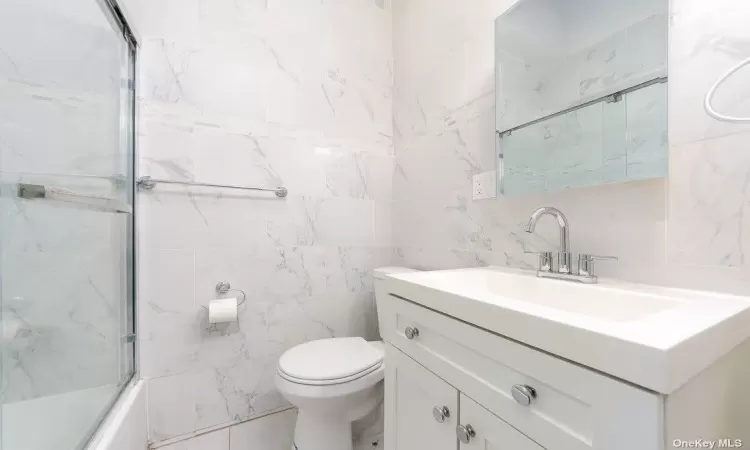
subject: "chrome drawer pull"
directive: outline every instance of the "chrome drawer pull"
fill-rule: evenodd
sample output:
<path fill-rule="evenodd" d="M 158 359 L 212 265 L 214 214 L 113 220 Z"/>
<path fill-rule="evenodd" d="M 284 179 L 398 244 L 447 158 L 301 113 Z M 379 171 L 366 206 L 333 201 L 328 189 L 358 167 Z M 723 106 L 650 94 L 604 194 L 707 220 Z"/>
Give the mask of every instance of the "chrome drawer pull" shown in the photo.
<path fill-rule="evenodd" d="M 536 398 L 536 390 L 532 387 L 525 385 L 514 385 L 511 390 L 511 393 L 516 402 L 524 406 L 529 406 L 532 400 Z"/>
<path fill-rule="evenodd" d="M 446 419 L 450 417 L 450 413 L 449 409 L 445 406 L 439 407 L 437 406 L 432 409 L 433 418 L 434 417 L 436 421 L 440 423 L 444 423 Z"/>
<path fill-rule="evenodd" d="M 414 327 L 406 327 L 405 331 L 405 335 L 407 339 L 412 340 L 419 336 L 419 332 L 418 328 Z"/>
<path fill-rule="evenodd" d="M 458 438 L 462 443 L 467 444 L 471 441 L 470 440 L 476 436 L 476 433 L 472 426 L 467 424 L 466 426 L 460 425 L 456 426 L 456 433 Z"/>

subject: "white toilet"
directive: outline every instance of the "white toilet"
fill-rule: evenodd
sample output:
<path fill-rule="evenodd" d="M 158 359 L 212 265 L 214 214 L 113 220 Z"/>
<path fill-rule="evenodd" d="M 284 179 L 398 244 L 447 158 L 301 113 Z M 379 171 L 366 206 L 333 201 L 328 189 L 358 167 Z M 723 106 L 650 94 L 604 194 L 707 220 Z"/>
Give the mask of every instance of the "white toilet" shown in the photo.
<path fill-rule="evenodd" d="M 362 419 L 374 410 L 383 400 L 384 350 L 382 341 L 370 342 L 358 337 L 325 339 L 309 342 L 290 349 L 281 356 L 277 369 L 276 386 L 288 401 L 299 409 L 294 439 L 296 448 L 300 450 L 352 450 L 352 422 Z M 410 272 L 414 270 L 397 267 L 387 267 L 374 270 L 376 300 L 386 293 L 382 292 L 382 278 L 387 274 Z"/>

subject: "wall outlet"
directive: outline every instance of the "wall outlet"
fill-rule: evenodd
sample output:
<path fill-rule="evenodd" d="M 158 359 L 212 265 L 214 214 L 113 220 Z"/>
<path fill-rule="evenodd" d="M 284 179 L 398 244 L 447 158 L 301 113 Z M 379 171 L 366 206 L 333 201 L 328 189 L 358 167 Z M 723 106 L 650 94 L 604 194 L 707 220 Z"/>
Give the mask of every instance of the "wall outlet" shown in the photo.
<path fill-rule="evenodd" d="M 497 184 L 496 171 L 492 170 L 477 174 L 473 176 L 473 200 L 496 198 L 497 194 Z"/>

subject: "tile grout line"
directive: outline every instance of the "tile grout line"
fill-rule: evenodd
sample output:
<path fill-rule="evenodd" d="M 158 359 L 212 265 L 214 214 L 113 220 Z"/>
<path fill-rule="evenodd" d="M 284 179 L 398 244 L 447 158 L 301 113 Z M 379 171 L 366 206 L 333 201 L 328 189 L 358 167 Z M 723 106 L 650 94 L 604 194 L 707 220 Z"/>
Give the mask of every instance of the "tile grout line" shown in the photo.
<path fill-rule="evenodd" d="M 231 436 L 231 427 L 247 422 L 263 418 L 272 415 L 294 409 L 293 405 L 275 409 L 260 414 L 251 416 L 247 418 L 224 423 L 217 425 L 170 438 L 157 442 L 150 442 L 148 448 L 152 450 L 154 449 L 163 448 L 167 446 L 188 440 L 227 428 L 229 428 L 230 438 Z"/>

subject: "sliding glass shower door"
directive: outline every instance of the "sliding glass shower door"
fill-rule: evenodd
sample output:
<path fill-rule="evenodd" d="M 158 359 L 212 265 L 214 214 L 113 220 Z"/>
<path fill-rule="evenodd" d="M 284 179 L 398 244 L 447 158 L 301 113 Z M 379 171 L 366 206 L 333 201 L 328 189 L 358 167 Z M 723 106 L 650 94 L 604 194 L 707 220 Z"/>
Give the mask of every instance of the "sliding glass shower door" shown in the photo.
<path fill-rule="evenodd" d="M 82 448 L 133 372 L 133 105 L 134 43 L 109 0 L 0 0 L 0 311 L 2 404 L 0 422 L 2 450 L 64 450 Z"/>

